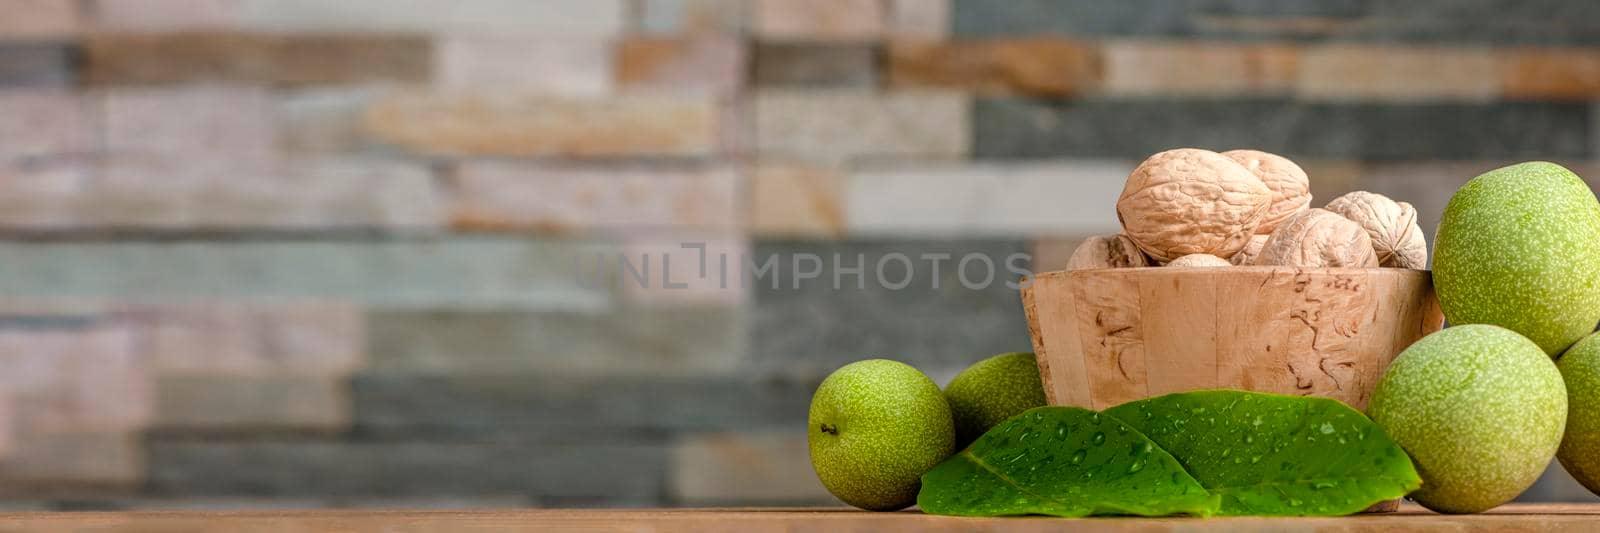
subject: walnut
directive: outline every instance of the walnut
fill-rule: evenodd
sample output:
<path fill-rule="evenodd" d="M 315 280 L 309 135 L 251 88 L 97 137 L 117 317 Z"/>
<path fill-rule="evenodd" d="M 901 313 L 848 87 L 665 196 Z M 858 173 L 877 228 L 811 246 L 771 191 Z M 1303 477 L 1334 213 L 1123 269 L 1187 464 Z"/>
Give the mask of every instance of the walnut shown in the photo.
<path fill-rule="evenodd" d="M 1178 258 L 1165 265 L 1171 267 L 1229 267 L 1234 265 L 1230 261 L 1210 254 L 1190 254 Z"/>
<path fill-rule="evenodd" d="M 1268 235 L 1283 221 L 1309 208 L 1312 200 L 1309 179 L 1305 171 L 1295 163 L 1284 157 L 1261 151 L 1240 149 L 1221 153 L 1253 172 L 1272 192 L 1271 206 L 1255 230 L 1255 234 Z"/>
<path fill-rule="evenodd" d="M 1075 249 L 1068 262 L 1067 270 L 1106 268 L 1123 268 L 1151 266 L 1151 262 L 1139 248 L 1127 236 L 1119 235 L 1096 236 L 1088 238 Z"/>
<path fill-rule="evenodd" d="M 1335 199 L 1327 205 L 1326 209 L 1343 216 L 1361 225 L 1369 235 L 1381 266 L 1415 269 L 1426 269 L 1427 248 L 1424 236 L 1417 222 L 1417 213 L 1411 204 L 1398 202 L 1379 194 L 1363 191 L 1352 192 Z"/>
<path fill-rule="evenodd" d="M 1257 265 L 1291 266 L 1298 267 L 1378 267 L 1378 262 L 1371 241 L 1366 232 L 1360 225 L 1337 214 L 1323 209 L 1309 209 L 1284 222 L 1270 236 L 1256 260 Z"/>
<path fill-rule="evenodd" d="M 1117 203 L 1117 212 L 1125 234 L 1147 254 L 1158 261 L 1170 261 L 1185 254 L 1205 253 L 1227 259 L 1242 249 L 1271 205 L 1272 191 L 1250 171 L 1229 158 L 1207 150 L 1184 148 L 1157 153 L 1140 164 L 1130 175 Z"/>
<path fill-rule="evenodd" d="M 1269 235 L 1263 234 L 1257 234 L 1252 236 L 1243 249 L 1231 258 L 1231 264 L 1241 266 L 1254 265 L 1257 257 L 1263 248 L 1265 243 L 1269 239 Z"/>

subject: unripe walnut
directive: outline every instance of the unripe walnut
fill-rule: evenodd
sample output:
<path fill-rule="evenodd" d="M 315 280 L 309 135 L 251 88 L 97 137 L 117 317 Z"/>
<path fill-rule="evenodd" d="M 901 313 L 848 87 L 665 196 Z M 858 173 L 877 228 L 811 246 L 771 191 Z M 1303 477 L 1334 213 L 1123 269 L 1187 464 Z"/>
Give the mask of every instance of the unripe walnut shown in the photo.
<path fill-rule="evenodd" d="M 1127 236 L 1119 235 L 1096 236 L 1088 238 L 1075 249 L 1067 264 L 1066 270 L 1072 270 L 1106 268 L 1126 268 L 1152 266 L 1150 260 Z"/>
<path fill-rule="evenodd" d="M 1366 232 L 1360 225 L 1337 214 L 1323 209 L 1309 209 L 1281 224 L 1270 236 L 1256 260 L 1257 265 L 1305 267 L 1379 267 L 1371 241 Z"/>
<path fill-rule="evenodd" d="M 1130 175 L 1117 204 L 1117 212 L 1125 234 L 1153 259 L 1164 263 L 1185 255 L 1203 253 L 1228 259 L 1242 249 L 1271 205 L 1272 191 L 1251 172 L 1228 157 L 1207 150 L 1183 148 L 1156 153 L 1139 165 Z"/>
<path fill-rule="evenodd" d="M 1326 209 L 1341 215 L 1361 225 L 1369 235 L 1381 266 L 1415 269 L 1426 269 L 1427 250 L 1425 238 L 1418 224 L 1416 211 L 1409 203 L 1398 202 L 1379 194 L 1363 191 L 1352 192 L 1335 199 L 1327 205 Z"/>
<path fill-rule="evenodd" d="M 1210 254 L 1192 254 L 1180 257 L 1168 263 L 1166 267 L 1229 267 L 1234 265 L 1230 261 Z"/>
<path fill-rule="evenodd" d="M 1256 235 L 1269 235 L 1282 222 L 1309 208 L 1312 200 L 1309 178 L 1303 169 L 1287 158 L 1262 151 L 1240 149 L 1221 153 L 1248 169 L 1272 191 L 1271 205 L 1255 230 Z"/>
<path fill-rule="evenodd" d="M 1257 257 L 1260 253 L 1270 236 L 1266 234 L 1256 234 L 1251 237 L 1244 248 L 1230 259 L 1231 264 L 1243 266 L 1254 265 Z"/>

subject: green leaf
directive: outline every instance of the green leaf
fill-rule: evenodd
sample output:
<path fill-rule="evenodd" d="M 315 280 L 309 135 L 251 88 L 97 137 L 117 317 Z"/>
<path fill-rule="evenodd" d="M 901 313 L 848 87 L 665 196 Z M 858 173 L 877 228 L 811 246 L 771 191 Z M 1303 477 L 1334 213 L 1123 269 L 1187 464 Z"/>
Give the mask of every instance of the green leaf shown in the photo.
<path fill-rule="evenodd" d="M 933 514 L 968 516 L 994 516 L 1036 514 L 1069 517 L 1109 514 L 1155 516 L 1183 513 L 1206 515 L 1214 511 L 1217 501 L 1168 454 L 1135 429 L 1087 409 L 1072 407 L 1040 407 L 1028 411 L 996 426 L 963 451 L 923 475 L 918 502 L 923 511 Z"/>
<path fill-rule="evenodd" d="M 1359 512 L 1376 503 L 1401 497 L 1421 486 L 1421 480 L 1406 453 L 1366 416 L 1337 400 L 1222 390 L 1210 390 L 1167 395 L 1131 402 L 1106 410 L 1104 414 L 1139 430 L 1175 457 L 1209 491 L 1221 497 L 1220 515 L 1344 515 Z"/>

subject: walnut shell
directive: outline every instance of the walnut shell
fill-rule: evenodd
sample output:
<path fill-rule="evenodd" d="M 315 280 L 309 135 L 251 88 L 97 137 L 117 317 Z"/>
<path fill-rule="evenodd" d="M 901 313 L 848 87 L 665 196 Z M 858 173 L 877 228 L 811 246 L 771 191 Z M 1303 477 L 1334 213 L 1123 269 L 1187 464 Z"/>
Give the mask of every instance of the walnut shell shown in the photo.
<path fill-rule="evenodd" d="M 1291 160 L 1275 154 L 1254 150 L 1239 149 L 1221 153 L 1253 172 L 1272 192 L 1271 205 L 1256 229 L 1255 234 L 1268 235 L 1285 220 L 1309 208 L 1312 201 L 1309 179 L 1305 171 Z"/>
<path fill-rule="evenodd" d="M 1416 211 L 1410 203 L 1398 202 L 1379 194 L 1358 190 L 1336 198 L 1327 205 L 1326 209 L 1343 216 L 1361 225 L 1369 235 L 1381 266 L 1416 269 L 1425 269 L 1427 261 L 1427 247 L 1424 235 L 1418 224 Z"/>
<path fill-rule="evenodd" d="M 1232 265 L 1254 265 L 1256 259 L 1260 253 L 1269 237 L 1269 235 L 1263 234 L 1257 234 L 1252 236 L 1243 249 L 1231 258 Z"/>
<path fill-rule="evenodd" d="M 1158 153 L 1145 160 L 1130 175 L 1117 203 L 1117 212 L 1125 234 L 1153 259 L 1164 262 L 1189 254 L 1203 253 L 1227 259 L 1242 249 L 1271 205 L 1272 191 L 1248 170 L 1231 159 L 1207 150 L 1183 148 Z"/>
<path fill-rule="evenodd" d="M 1066 270 L 1072 270 L 1106 268 L 1126 268 L 1152 266 L 1150 261 L 1131 239 L 1121 234 L 1115 235 L 1094 236 L 1087 239 L 1075 249 L 1067 264 Z"/>
<path fill-rule="evenodd" d="M 1178 258 L 1168 263 L 1166 266 L 1171 267 L 1230 267 L 1234 265 L 1228 260 L 1208 254 L 1190 254 Z"/>
<path fill-rule="evenodd" d="M 1309 209 L 1282 223 L 1269 237 L 1256 261 L 1257 265 L 1308 267 L 1375 267 L 1379 265 L 1371 240 L 1362 226 L 1335 213 L 1322 209 Z"/>

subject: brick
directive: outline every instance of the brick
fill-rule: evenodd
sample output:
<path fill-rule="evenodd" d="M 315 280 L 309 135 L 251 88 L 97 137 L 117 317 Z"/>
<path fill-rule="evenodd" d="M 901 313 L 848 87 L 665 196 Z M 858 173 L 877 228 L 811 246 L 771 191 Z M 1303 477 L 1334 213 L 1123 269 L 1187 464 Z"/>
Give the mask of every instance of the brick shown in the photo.
<path fill-rule="evenodd" d="M 751 309 L 751 370 L 801 376 L 821 376 L 845 364 L 867 357 L 884 357 L 903 361 L 931 374 L 952 373 L 986 356 L 1009 351 L 1027 351 L 1031 345 L 1017 289 L 1005 285 L 1019 276 L 1010 269 L 1031 269 L 1026 243 L 1015 240 L 899 240 L 878 239 L 841 241 L 797 240 L 758 240 L 753 257 L 772 261 L 772 270 L 751 280 L 755 308 Z M 994 265 L 993 280 L 986 280 L 985 257 Z M 846 271 L 859 265 L 863 269 L 859 276 Z M 800 272 L 817 272 L 815 277 L 801 279 Z M 967 259 L 965 285 L 960 262 Z"/>
<path fill-rule="evenodd" d="M 1537 48 L 1513 48 L 1497 53 L 1499 88 L 1502 96 L 1509 99 L 1568 100 L 1588 100 L 1600 96 L 1600 56 L 1592 49 Z"/>
<path fill-rule="evenodd" d="M 884 34 L 886 14 L 881 3 L 875 0 L 755 0 L 751 6 L 752 32 L 758 37 L 765 40 L 840 41 L 857 41 L 874 39 Z"/>
<path fill-rule="evenodd" d="M 371 355 L 370 373 L 387 375 L 490 376 L 524 373 L 579 376 L 641 376 L 660 377 L 726 374 L 734 370 L 745 354 L 744 323 L 740 311 L 724 307 L 682 306 L 656 309 L 631 307 L 595 312 L 565 312 L 380 310 L 370 314 L 368 339 Z"/>
<path fill-rule="evenodd" d="M 827 237 L 841 235 L 844 229 L 843 177 L 840 171 L 828 167 L 789 163 L 765 162 L 757 166 L 752 176 L 751 193 L 751 230 L 761 236 L 804 236 Z"/>
<path fill-rule="evenodd" d="M 731 37 L 702 35 L 687 37 L 653 37 L 628 39 L 619 43 L 617 52 L 616 79 L 622 88 L 631 90 L 728 95 L 736 93 L 743 85 L 746 72 L 746 52 L 743 43 Z"/>
<path fill-rule="evenodd" d="M 749 3 L 744 0 L 640 0 L 640 29 L 644 34 L 661 35 L 671 35 L 717 33 L 739 33 L 744 27 L 748 17 Z"/>
<path fill-rule="evenodd" d="M 565 156 L 578 157 L 637 156 L 703 156 L 714 152 L 718 139 L 717 108 L 710 99 L 673 96 L 633 96 L 607 100 L 562 98 L 527 95 L 448 95 L 408 93 L 389 96 L 374 104 L 365 115 L 364 130 L 372 137 L 423 153 L 449 155 Z"/>
<path fill-rule="evenodd" d="M 92 11 L 91 24 L 95 29 L 103 31 L 167 32 L 205 30 L 219 30 L 239 27 L 240 22 L 239 3 L 235 0 L 96 0 Z"/>
<path fill-rule="evenodd" d="M 1071 156 L 1140 158 L 1178 145 L 1227 150 L 1244 146 L 1277 153 L 1335 159 L 1469 158 L 1486 157 L 1583 157 L 1589 153 L 1590 121 L 1583 104 L 1526 103 L 1471 104 L 1465 103 L 1358 103 L 1300 102 L 1278 99 L 1207 100 L 1201 101 L 1093 100 L 1065 103 L 1013 100 L 979 99 L 973 109 L 974 156 L 980 158 L 1026 158 Z"/>
<path fill-rule="evenodd" d="M 945 37 L 949 34 L 951 0 L 889 0 L 888 8 L 888 30 L 891 35 L 899 37 L 910 37 L 936 39 Z"/>
<path fill-rule="evenodd" d="M 899 40 L 891 43 L 888 56 L 888 78 L 891 85 L 910 87 L 946 87 L 990 93 L 1018 93 L 1051 96 L 1064 96 L 1097 86 L 1102 75 L 1099 54 L 1091 47 L 1068 40 L 1045 38 L 1023 38 L 1002 40 L 945 42 L 921 40 Z"/>
<path fill-rule="evenodd" d="M 370 435 L 396 438 L 415 435 L 543 439 L 632 434 L 657 431 L 753 429 L 802 425 L 817 379 L 756 381 L 747 379 L 634 377 L 630 378 L 587 378 L 546 376 L 538 373 L 466 377 L 365 375 L 354 380 L 356 430 Z"/>
<path fill-rule="evenodd" d="M 29 485 L 48 486 L 112 486 L 132 489 L 145 478 L 145 457 L 136 434 L 126 431 L 92 431 L 50 432 L 21 436 L 16 448 L 6 461 L 0 461 L 0 480 L 4 480 L 13 490 L 25 488 Z M 39 491 L 30 489 L 25 492 L 37 495 Z"/>
<path fill-rule="evenodd" d="M 633 236 L 626 240 L 619 261 L 626 260 L 635 267 L 649 266 L 649 272 L 642 272 L 643 282 L 631 272 L 619 273 L 618 279 L 625 301 L 650 306 L 676 307 L 683 306 L 711 306 L 734 307 L 743 303 L 747 297 L 739 265 L 749 254 L 748 243 L 743 239 L 731 234 L 681 235 Z"/>
<path fill-rule="evenodd" d="M 1407 47 L 1372 45 L 1327 45 L 1307 48 L 1301 59 L 1297 93 L 1301 98 L 1332 100 L 1451 100 L 1486 101 L 1495 97 L 1498 90 L 1494 56 L 1485 48 Z"/>
<path fill-rule="evenodd" d="M 346 0 L 336 3 L 313 0 L 239 0 L 239 23 L 247 28 L 277 31 L 404 31 L 463 34 L 508 33 L 555 35 L 610 35 L 620 32 L 624 26 L 625 12 L 623 0 L 555 0 L 535 2 L 516 0 L 463 0 L 452 2 L 449 9 L 441 9 L 433 2 L 411 0 L 402 2 L 387 0 Z"/>
<path fill-rule="evenodd" d="M 669 493 L 674 503 L 693 505 L 742 504 L 759 503 L 799 505 L 832 503 L 833 499 L 818 480 L 810 464 L 805 433 L 796 430 L 787 432 L 723 433 L 692 435 L 682 439 L 672 448 Z"/>
<path fill-rule="evenodd" d="M 278 302 L 267 304 L 239 304 L 211 301 L 136 305 L 129 310 L 145 328 L 144 348 L 150 356 L 149 368 L 163 376 L 251 378 L 298 377 L 305 378 L 343 376 L 353 372 L 363 364 L 366 350 L 364 316 L 361 308 L 347 303 L 326 301 Z"/>
<path fill-rule="evenodd" d="M 347 442 L 324 440 L 213 440 L 158 438 L 149 442 L 149 494 L 162 496 L 343 497 L 382 498 L 518 495 L 536 497 L 588 497 L 657 502 L 664 479 L 667 460 L 665 447 L 651 444 L 607 443 L 539 444 L 511 443 L 395 442 Z"/>
<path fill-rule="evenodd" d="M 600 168 L 501 162 L 464 162 L 451 177 L 451 216 L 453 228 L 472 230 L 537 229 L 554 232 L 577 232 L 604 229 L 681 229 L 730 228 L 738 225 L 736 195 L 739 181 L 731 168 L 719 166 L 698 168 L 640 167 Z"/>
<path fill-rule="evenodd" d="M 1277 44 L 1241 44 L 1214 42 L 1175 41 L 1114 40 L 1103 43 L 1104 79 L 1101 91 L 1113 95 L 1184 95 L 1291 94 L 1294 90 L 1300 67 L 1299 49 L 1293 46 Z"/>
<path fill-rule="evenodd" d="M 162 229 L 167 230 L 205 228 L 237 229 L 242 228 L 311 229 L 344 228 L 438 228 L 444 219 L 429 170 L 420 166 L 392 162 L 345 160 L 307 160 L 270 167 L 247 161 L 137 157 L 115 157 L 87 166 L 65 164 L 22 173 L 0 186 L 0 226 L 35 229 L 64 229 L 106 227 Z"/>
<path fill-rule="evenodd" d="M 293 377 L 260 377 L 172 376 L 159 378 L 156 383 L 156 403 L 154 427 L 161 430 L 214 431 L 309 430 L 336 430 L 348 424 L 350 419 L 350 403 L 345 382 L 341 379 Z"/>
<path fill-rule="evenodd" d="M 467 36 L 453 35 L 440 38 L 434 52 L 434 86 L 442 90 L 466 90 L 488 88 L 505 91 L 527 91 L 561 95 L 586 96 L 603 96 L 612 92 L 612 48 L 610 42 L 599 38 L 570 38 L 564 39 Z"/>
<path fill-rule="evenodd" d="M 105 92 L 103 104 L 104 114 L 103 122 L 106 147 L 110 151 L 187 157 L 198 153 L 214 157 L 230 156 L 246 160 L 262 160 L 270 157 L 274 148 L 275 133 L 271 119 L 267 115 L 268 100 L 266 90 L 240 87 L 199 86 L 183 88 L 137 88 L 111 89 Z"/>
<path fill-rule="evenodd" d="M 92 317 L 10 314 L 0 326 L 0 361 L 8 370 L 0 379 L 0 387 L 10 396 L 15 417 L 13 428 L 21 428 L 23 438 L 44 433 L 133 430 L 143 427 L 149 421 L 152 409 L 152 394 L 142 356 L 136 349 L 134 331 L 129 327 Z"/>
<path fill-rule="evenodd" d="M 38 89 L 0 89 L 0 158 L 7 158 L 87 153 L 95 149 L 94 130 L 89 112 L 82 100 L 69 92 Z"/>
<path fill-rule="evenodd" d="M 919 165 L 873 167 L 850 173 L 844 195 L 848 231 L 854 234 L 937 237 L 950 235 L 1003 236 L 1046 234 L 1093 234 L 1115 232 L 1119 229 L 1114 205 L 1129 170 L 1136 164 L 1128 161 L 1072 161 L 1062 162 L 1010 164 L 995 163 L 960 166 Z M 904 201 L 909 197 L 919 198 L 916 202 Z"/>
<path fill-rule="evenodd" d="M 334 154 L 369 151 L 375 151 L 372 141 L 364 136 L 361 124 L 365 108 L 385 93 L 386 89 L 366 86 L 354 87 L 347 86 L 286 89 L 274 93 L 269 113 L 275 120 L 274 128 L 279 133 L 278 144 L 281 149 L 294 154 Z"/>
<path fill-rule="evenodd" d="M 864 43 L 795 43 L 776 42 L 757 44 L 754 55 L 754 83 L 759 86 L 859 87 L 874 87 L 878 85 L 877 75 L 879 50 L 875 45 Z"/>
<path fill-rule="evenodd" d="M 20 43 L 16 44 L 0 44 L 0 87 L 12 86 L 47 87 L 70 86 L 74 81 L 74 48 L 66 45 L 31 43 Z"/>
<path fill-rule="evenodd" d="M 0 40 L 37 40 L 69 38 L 79 31 L 80 17 L 78 10 L 79 2 L 72 0 L 0 0 L 0 13 L 5 13 L 6 17 L 0 17 Z"/>
<path fill-rule="evenodd" d="M 452 309 L 491 308 L 541 310 L 603 309 L 612 297 L 609 286 L 585 286 L 575 267 L 581 255 L 616 250 L 603 244 L 545 240 L 474 238 L 414 238 L 381 240 L 252 240 L 228 242 L 197 240 L 163 242 L 0 243 L 0 298 L 88 298 L 183 299 L 208 298 L 254 302 L 308 298 L 346 300 L 381 307 Z"/>
<path fill-rule="evenodd" d="M 94 34 L 85 43 L 85 80 L 92 84 L 115 85 L 168 84 L 204 82 L 295 85 L 376 82 L 425 82 L 430 76 L 430 42 L 423 37 L 383 35 L 292 35 L 221 33 Z"/>
<path fill-rule="evenodd" d="M 839 161 L 862 157 L 891 157 L 958 158 L 967 154 L 969 142 L 969 101 L 958 94 L 939 92 L 901 92 L 884 95 L 852 90 L 827 91 L 767 91 L 757 94 L 754 105 L 756 149 L 764 157 L 785 156 L 825 161 Z"/>

